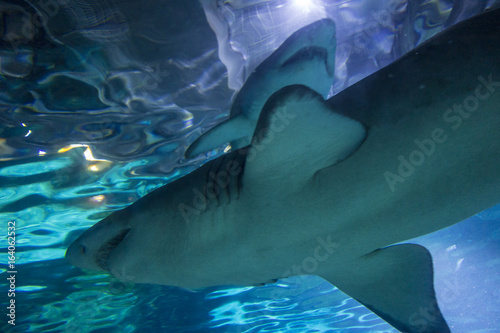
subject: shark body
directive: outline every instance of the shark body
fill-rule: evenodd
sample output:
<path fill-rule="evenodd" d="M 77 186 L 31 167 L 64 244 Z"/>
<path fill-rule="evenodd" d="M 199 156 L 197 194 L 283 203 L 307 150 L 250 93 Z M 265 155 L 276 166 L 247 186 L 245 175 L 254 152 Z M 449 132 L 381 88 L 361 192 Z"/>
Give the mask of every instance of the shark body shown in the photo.
<path fill-rule="evenodd" d="M 229 120 L 202 136 L 186 153 L 191 156 L 228 142 L 234 150 L 207 163 L 191 173 L 154 191 L 123 210 L 113 213 L 80 236 L 67 251 L 67 259 L 78 267 L 107 271 L 121 279 L 132 276 L 135 282 L 163 284 L 193 289 L 217 285 L 256 285 L 295 275 L 318 275 L 359 301 L 402 332 L 448 332 L 449 328 L 439 310 L 434 292 L 432 258 L 425 248 L 412 244 L 394 244 L 450 226 L 500 202 L 500 11 L 496 10 L 464 22 L 433 38 L 397 61 L 326 101 L 330 71 L 334 30 L 331 21 L 321 21 L 297 32 L 250 77 L 235 103 Z M 320 73 L 311 81 L 306 74 L 312 71 Z M 266 87 L 274 92 L 262 94 Z"/>

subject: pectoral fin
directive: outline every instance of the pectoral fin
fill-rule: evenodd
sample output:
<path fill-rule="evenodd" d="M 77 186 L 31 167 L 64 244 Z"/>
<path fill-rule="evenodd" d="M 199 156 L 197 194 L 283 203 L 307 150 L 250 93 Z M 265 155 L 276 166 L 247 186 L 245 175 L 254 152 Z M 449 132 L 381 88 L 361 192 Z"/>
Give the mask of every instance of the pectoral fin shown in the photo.
<path fill-rule="evenodd" d="M 407 333 L 437 333 L 451 332 L 438 307 L 433 284 L 433 274 L 432 259 L 428 250 L 421 246 L 413 244 L 403 244 L 380 249 L 354 260 L 350 266 L 340 271 L 336 270 L 331 276 L 321 276 L 355 299 L 400 331 Z"/>
<path fill-rule="evenodd" d="M 246 161 L 245 176 L 252 180 L 244 186 L 256 188 L 261 193 L 271 193 L 278 188 L 282 191 L 293 191 L 301 188 L 310 181 L 318 170 L 338 163 L 352 155 L 362 144 L 366 136 L 366 130 L 362 123 L 338 114 L 328 106 L 319 94 L 306 86 L 298 85 L 292 85 L 284 88 L 272 95 L 266 103 L 262 111 L 252 139 L 252 145 L 248 147 L 248 156 Z"/>
<path fill-rule="evenodd" d="M 255 124 L 247 119 L 243 114 L 230 119 L 218 125 L 196 140 L 187 150 L 185 154 L 186 158 L 192 158 L 200 154 L 219 148 L 225 144 L 231 145 L 231 149 L 234 150 L 244 147 L 250 144 L 255 127 Z"/>

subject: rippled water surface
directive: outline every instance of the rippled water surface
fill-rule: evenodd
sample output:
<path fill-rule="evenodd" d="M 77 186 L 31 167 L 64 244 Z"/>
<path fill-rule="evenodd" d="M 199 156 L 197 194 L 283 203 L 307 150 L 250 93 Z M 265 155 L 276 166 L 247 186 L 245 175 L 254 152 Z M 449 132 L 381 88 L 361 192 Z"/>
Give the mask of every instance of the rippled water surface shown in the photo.
<path fill-rule="evenodd" d="M 65 249 L 81 232 L 112 212 L 128 205 L 152 190 L 187 173 L 204 162 L 204 156 L 189 161 L 184 158 L 185 149 L 203 132 L 228 116 L 232 100 L 252 71 L 293 32 L 308 24 L 325 17 L 333 18 L 337 27 L 337 46 L 335 75 L 330 94 L 335 94 L 393 61 L 438 32 L 460 21 L 499 5 L 500 1 L 396 0 L 371 1 L 367 0 L 292 0 L 110 1 L 61 0 L 17 1 L 0 1 L 0 224 L 7 234 L 7 221 L 16 221 L 17 316 L 15 328 L 7 325 L 4 314 L 0 324 L 0 331 L 25 332 L 125 332 L 141 331 L 188 332 L 396 332 L 390 326 L 325 281 L 314 277 L 296 277 L 258 288 L 215 288 L 196 293 L 162 286 L 123 284 L 106 275 L 97 275 L 71 267 L 64 259 Z M 443 313 L 458 332 L 493 331 L 499 327 L 500 271 L 500 211 L 497 207 L 452 227 L 416 240 L 431 250 L 436 266 L 436 289 Z M 0 240 L 2 255 L 2 309 L 6 306 L 7 237 Z"/>

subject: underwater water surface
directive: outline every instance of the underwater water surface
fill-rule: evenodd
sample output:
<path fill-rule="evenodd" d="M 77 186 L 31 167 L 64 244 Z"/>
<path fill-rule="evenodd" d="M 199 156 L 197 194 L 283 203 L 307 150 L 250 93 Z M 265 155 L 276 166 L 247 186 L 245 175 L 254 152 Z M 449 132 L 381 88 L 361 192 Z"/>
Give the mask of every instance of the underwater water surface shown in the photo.
<path fill-rule="evenodd" d="M 194 292 L 164 286 L 123 283 L 107 275 L 84 271 L 71 266 L 64 259 L 65 250 L 78 235 L 113 211 L 123 208 L 153 190 L 191 171 L 205 161 L 208 155 L 189 160 L 184 158 L 185 149 L 204 131 L 227 118 L 233 98 L 253 70 L 291 34 L 305 25 L 326 17 L 333 19 L 338 27 L 335 78 L 329 95 L 333 95 L 390 63 L 434 35 L 458 22 L 500 5 L 500 1 L 453 1 L 285 0 L 255 1 L 232 0 L 172 1 L 97 1 L 41 0 L 41 1 L 0 1 L 0 224 L 5 235 L 0 238 L 1 308 L 0 332 L 142 332 L 397 332 L 393 328 L 355 301 L 322 279 L 313 276 L 288 278 L 262 287 L 239 288 L 226 286 Z M 454 332 L 496 332 L 500 326 L 500 209 L 498 205 L 457 225 L 411 241 L 425 245 L 432 253 L 435 267 L 436 292 L 442 312 Z M 7 232 L 10 221 L 15 221 L 16 251 L 16 326 L 8 324 L 9 285 Z"/>

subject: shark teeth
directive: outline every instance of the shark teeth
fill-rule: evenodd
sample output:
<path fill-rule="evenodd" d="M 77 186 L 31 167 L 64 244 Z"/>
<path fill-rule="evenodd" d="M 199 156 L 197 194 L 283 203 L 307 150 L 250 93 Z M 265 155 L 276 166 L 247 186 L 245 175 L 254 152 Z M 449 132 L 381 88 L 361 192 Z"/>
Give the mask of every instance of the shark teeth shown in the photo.
<path fill-rule="evenodd" d="M 113 249 L 117 247 L 119 243 L 121 243 L 126 236 L 130 230 L 130 228 L 121 231 L 119 234 L 112 238 L 99 248 L 95 256 L 95 261 L 98 267 L 99 267 L 106 271 L 109 271 L 109 266 L 108 262 L 110 254 Z"/>

